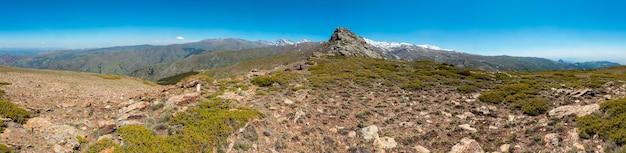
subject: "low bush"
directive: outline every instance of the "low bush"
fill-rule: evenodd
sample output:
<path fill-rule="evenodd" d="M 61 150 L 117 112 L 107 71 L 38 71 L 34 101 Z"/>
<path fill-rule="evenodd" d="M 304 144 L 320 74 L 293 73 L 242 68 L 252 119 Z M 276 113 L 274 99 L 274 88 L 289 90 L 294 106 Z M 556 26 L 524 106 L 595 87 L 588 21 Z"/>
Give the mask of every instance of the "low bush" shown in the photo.
<path fill-rule="evenodd" d="M 10 118 L 15 122 L 21 124 L 25 124 L 28 119 L 32 117 L 32 114 L 26 110 L 22 108 L 21 108 L 7 100 L 4 100 L 0 99 L 0 116 Z"/>
<path fill-rule="evenodd" d="M 500 104 L 504 100 L 507 95 L 507 93 L 497 90 L 494 90 L 490 91 L 486 91 L 481 94 L 478 98 L 481 102 L 483 102 L 491 104 Z"/>
<path fill-rule="evenodd" d="M 116 75 L 104 74 L 93 74 L 93 76 L 95 76 L 99 77 L 103 79 L 112 80 L 118 80 L 122 78 L 120 75 Z"/>
<path fill-rule="evenodd" d="M 104 141 L 96 143 L 89 148 L 90 152 L 97 152 L 110 147 L 116 147 L 116 152 L 213 152 L 213 148 L 219 148 L 226 143 L 226 139 L 234 130 L 242 127 L 252 118 L 262 117 L 258 111 L 243 107 L 233 108 L 230 101 L 219 99 L 211 99 L 213 100 L 199 102 L 198 106 L 187 111 L 177 113 L 175 117 L 169 120 L 169 125 L 182 125 L 182 128 L 173 129 L 176 134 L 165 136 L 159 136 L 145 127 L 140 125 L 128 125 L 120 127 L 116 132 L 122 137 L 123 145 L 120 146 L 110 141 Z"/>
<path fill-rule="evenodd" d="M 252 79 L 252 83 L 261 87 L 266 87 L 270 86 L 278 81 L 275 80 L 275 79 L 269 76 L 258 76 Z"/>
<path fill-rule="evenodd" d="M 418 90 L 422 88 L 423 87 L 424 87 L 423 83 L 421 81 L 417 80 L 415 80 L 407 82 L 402 85 L 402 89 L 409 90 Z"/>
<path fill-rule="evenodd" d="M 119 147 L 119 144 L 118 144 L 113 141 L 106 138 L 102 139 L 93 144 L 87 149 L 87 153 L 98 153 L 104 150 L 113 147 L 116 151 Z"/>
<path fill-rule="evenodd" d="M 470 93 L 474 92 L 479 91 L 479 88 L 478 88 L 474 86 L 466 85 L 462 85 L 457 87 L 457 91 L 461 93 Z"/>
<path fill-rule="evenodd" d="M 576 119 L 576 124 L 577 122 L 579 136 L 582 138 L 589 138 L 596 134 L 597 134 L 603 139 L 608 142 L 613 142 L 619 146 L 623 146 L 626 142 L 626 98 L 620 98 L 622 99 L 611 100 L 600 104 L 600 109 L 605 113 L 603 114 L 596 113 L 577 118 Z"/>
<path fill-rule="evenodd" d="M 523 113 L 531 116 L 535 116 L 546 113 L 548 109 L 549 105 L 549 101 L 547 99 L 543 98 L 530 98 L 532 99 L 521 100 L 517 102 L 512 105 L 513 108 L 520 109 Z"/>
<path fill-rule="evenodd" d="M 171 76 L 157 80 L 157 82 L 155 83 L 162 85 L 171 85 L 175 84 L 188 77 L 191 76 L 199 74 L 199 72 L 189 71 L 191 72 L 187 72 Z"/>
<path fill-rule="evenodd" d="M 0 152 L 3 153 L 13 153 L 14 151 L 10 148 L 7 146 L 3 144 L 0 144 Z"/>

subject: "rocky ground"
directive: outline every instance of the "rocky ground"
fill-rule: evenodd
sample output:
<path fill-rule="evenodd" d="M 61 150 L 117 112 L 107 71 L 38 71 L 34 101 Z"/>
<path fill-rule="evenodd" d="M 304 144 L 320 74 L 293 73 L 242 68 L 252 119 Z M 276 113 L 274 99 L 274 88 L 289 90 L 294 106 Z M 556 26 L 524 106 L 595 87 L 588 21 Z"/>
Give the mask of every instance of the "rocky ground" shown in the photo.
<path fill-rule="evenodd" d="M 35 118 L 30 119 L 27 124 L 21 125 L 11 122 L 0 138 L 0 142 L 6 144 L 23 152 L 71 152 L 80 145 L 76 136 L 94 139 L 89 136 L 97 129 L 100 123 L 118 114 L 118 110 L 123 103 L 129 103 L 129 98 L 157 88 L 144 83 L 140 79 L 125 77 L 118 79 L 105 79 L 96 75 L 64 71 L 35 70 L 4 67 L 0 67 L 0 81 L 12 83 L 10 85 L 2 86 L 1 89 L 6 91 L 6 98 L 18 105 L 36 114 Z"/>
<path fill-rule="evenodd" d="M 119 79 L 105 79 L 96 75 L 59 71 L 49 71 L 3 68 L 0 72 L 0 81 L 13 83 L 0 88 L 7 92 L 7 98 L 16 104 L 38 115 L 23 125 L 13 123 L 1 134 L 0 142 L 23 152 L 64 152 L 83 151 L 92 143 L 102 138 L 109 138 L 119 142 L 123 141 L 114 131 L 122 125 L 139 124 L 151 128 L 157 135 L 168 135 L 168 130 L 162 120 L 192 107 L 199 101 L 215 93 L 217 97 L 234 100 L 236 105 L 247 106 L 260 111 L 265 117 L 251 120 L 245 127 L 237 130 L 228 139 L 229 144 L 222 147 L 227 152 L 447 152 L 602 152 L 604 143 L 600 138 L 579 139 L 573 119 L 599 110 L 598 104 L 608 100 L 626 96 L 626 85 L 609 82 L 598 88 L 572 88 L 564 87 L 542 90 L 540 94 L 551 101 L 551 111 L 537 116 L 529 116 L 502 106 L 491 105 L 481 102 L 477 98 L 484 90 L 463 94 L 457 92 L 456 88 L 446 87 L 429 88 L 416 91 L 409 91 L 396 86 L 388 87 L 380 85 L 369 88 L 341 88 L 331 89 L 311 87 L 307 78 L 284 85 L 275 85 L 268 87 L 260 87 L 251 83 L 252 77 L 268 75 L 271 71 L 252 72 L 246 76 L 209 82 L 199 79 L 192 79 L 175 85 L 153 87 L 138 79 L 123 77 Z M 296 63 L 291 65 L 277 68 L 272 71 L 280 71 L 304 63 Z M 289 73 L 310 75 L 306 68 Z M 88 141 L 81 143 L 81 137 Z"/>

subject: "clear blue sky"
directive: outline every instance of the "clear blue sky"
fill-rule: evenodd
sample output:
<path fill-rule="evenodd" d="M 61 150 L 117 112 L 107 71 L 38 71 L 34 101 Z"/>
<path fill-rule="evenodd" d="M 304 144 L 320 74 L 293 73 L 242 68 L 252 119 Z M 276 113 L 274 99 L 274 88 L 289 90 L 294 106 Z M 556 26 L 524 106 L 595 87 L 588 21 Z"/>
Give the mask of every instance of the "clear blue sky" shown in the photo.
<path fill-rule="evenodd" d="M 474 1 L 458 0 L 391 0 L 387 1 L 353 0 L 346 1 L 324 0 L 313 1 L 279 0 L 266 1 L 256 0 L 198 1 L 179 0 L 0 0 L 0 47 L 46 47 L 85 48 L 140 44 L 160 44 L 181 43 L 211 38 L 225 38 L 232 37 L 253 40 L 271 40 L 286 38 L 294 40 L 307 39 L 318 41 L 327 40 L 334 29 L 339 26 L 347 27 L 361 36 L 375 40 L 428 44 L 470 53 L 486 55 L 508 55 L 544 57 L 554 59 L 560 58 L 574 60 L 611 60 L 626 64 L 626 2 L 593 0 L 584 1 L 572 0 L 478 0 Z"/>

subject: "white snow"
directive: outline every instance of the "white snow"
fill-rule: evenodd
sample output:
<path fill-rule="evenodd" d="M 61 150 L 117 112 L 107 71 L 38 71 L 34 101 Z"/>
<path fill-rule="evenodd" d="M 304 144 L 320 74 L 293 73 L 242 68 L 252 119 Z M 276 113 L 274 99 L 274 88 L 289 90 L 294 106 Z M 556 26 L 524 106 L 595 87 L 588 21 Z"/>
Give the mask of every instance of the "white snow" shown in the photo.
<path fill-rule="evenodd" d="M 399 42 L 401 43 L 395 42 L 376 41 L 365 38 L 364 39 L 366 42 L 367 43 L 375 47 L 380 48 L 386 51 L 388 51 L 394 48 L 403 47 L 418 47 L 427 49 L 438 50 L 448 51 L 452 51 L 454 50 L 448 49 L 444 49 L 437 46 L 426 44 L 420 45 L 416 45 L 404 42 Z"/>

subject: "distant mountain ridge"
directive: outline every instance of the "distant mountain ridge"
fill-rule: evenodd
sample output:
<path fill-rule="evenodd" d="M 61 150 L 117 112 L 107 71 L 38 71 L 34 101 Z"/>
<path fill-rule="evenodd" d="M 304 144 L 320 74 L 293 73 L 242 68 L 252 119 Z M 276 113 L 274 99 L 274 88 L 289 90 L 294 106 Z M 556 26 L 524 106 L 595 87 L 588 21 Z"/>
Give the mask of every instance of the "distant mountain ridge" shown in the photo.
<path fill-rule="evenodd" d="M 440 63 L 445 63 L 462 67 L 471 67 L 489 70 L 505 70 L 526 71 L 549 70 L 588 69 L 616 66 L 620 64 L 604 61 L 571 63 L 562 61 L 555 61 L 543 58 L 531 57 L 497 56 L 485 56 L 465 53 L 430 45 L 418 45 L 407 43 L 387 42 L 370 40 L 357 35 L 348 29 L 339 27 L 335 30 L 327 42 L 312 42 L 308 40 L 294 41 L 286 39 L 280 39 L 273 42 L 269 41 L 251 41 L 234 38 L 226 38 L 208 39 L 189 43 L 160 46 L 147 45 L 125 46 L 92 49 L 74 50 L 62 50 L 51 52 L 45 52 L 32 55 L 0 55 L 0 64 L 19 67 L 64 70 L 99 73 L 130 75 L 152 80 L 156 80 L 181 73 L 209 69 L 213 69 L 235 65 L 239 63 L 252 60 L 269 59 L 278 56 L 291 57 L 297 59 L 304 59 L 312 54 L 303 54 L 299 51 L 313 51 L 328 55 L 367 57 L 382 59 L 415 61 L 428 60 Z M 257 63 L 259 67 L 268 67 L 262 63 Z M 281 61 L 272 61 L 274 64 Z"/>
<path fill-rule="evenodd" d="M 502 55 L 500 56 L 486 56 L 470 54 L 448 49 L 443 49 L 439 47 L 430 45 L 416 45 L 408 43 L 385 42 L 381 42 L 368 39 L 365 39 L 367 43 L 377 48 L 379 52 L 387 55 L 387 57 L 391 59 L 416 61 L 419 60 L 432 60 L 441 63 L 447 63 L 459 66 L 468 67 L 475 67 L 490 70 L 517 70 L 524 71 L 547 70 L 558 70 L 581 69 L 591 69 L 615 66 L 619 66 L 620 64 L 606 61 L 588 62 L 581 62 L 571 63 L 559 61 L 553 61 L 548 59 L 535 57 L 519 57 Z"/>

